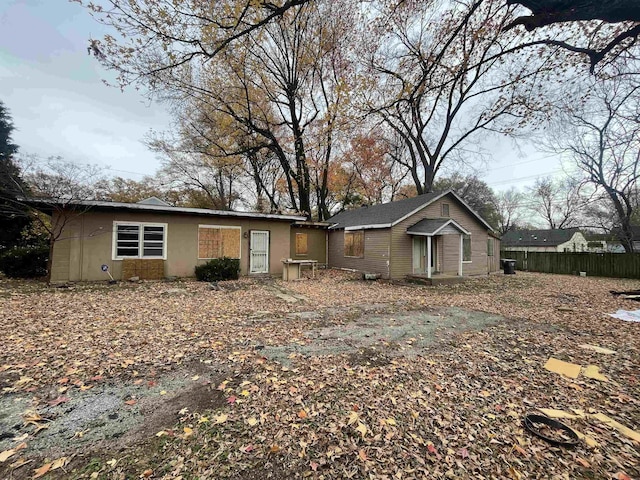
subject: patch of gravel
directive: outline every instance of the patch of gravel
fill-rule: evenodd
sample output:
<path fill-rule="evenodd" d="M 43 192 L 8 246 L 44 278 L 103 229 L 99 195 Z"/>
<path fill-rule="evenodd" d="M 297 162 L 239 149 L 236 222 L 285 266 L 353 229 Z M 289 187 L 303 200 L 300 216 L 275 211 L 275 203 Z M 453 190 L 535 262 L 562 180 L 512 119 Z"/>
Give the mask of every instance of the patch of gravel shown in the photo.
<path fill-rule="evenodd" d="M 217 370 L 203 365 L 192 365 L 182 373 L 139 384 L 114 384 L 98 386 L 84 392 L 74 390 L 61 394 L 66 400 L 56 405 L 35 402 L 33 398 L 15 395 L 0 396 L 0 452 L 15 445 L 16 439 L 27 433 L 28 452 L 68 451 L 75 448 L 89 447 L 93 449 L 109 446 L 122 448 L 144 437 L 151 437 L 161 429 L 173 427 L 178 419 L 178 412 L 185 408 L 192 412 L 217 408 L 225 403 L 222 393 L 215 389 L 222 377 Z M 43 418 L 36 424 L 47 427 L 36 432 L 36 425 L 25 423 L 24 415 L 29 411 L 35 412 Z"/>
<path fill-rule="evenodd" d="M 307 339 L 305 344 L 298 343 L 281 346 L 266 346 L 262 352 L 266 357 L 286 365 L 291 365 L 290 355 L 315 356 L 359 353 L 366 352 L 368 357 L 376 350 L 385 358 L 397 356 L 413 356 L 421 354 L 426 347 L 454 333 L 469 330 L 480 330 L 504 320 L 504 318 L 496 315 L 454 307 L 372 316 L 365 315 L 345 324 L 309 330 L 305 335 Z"/>

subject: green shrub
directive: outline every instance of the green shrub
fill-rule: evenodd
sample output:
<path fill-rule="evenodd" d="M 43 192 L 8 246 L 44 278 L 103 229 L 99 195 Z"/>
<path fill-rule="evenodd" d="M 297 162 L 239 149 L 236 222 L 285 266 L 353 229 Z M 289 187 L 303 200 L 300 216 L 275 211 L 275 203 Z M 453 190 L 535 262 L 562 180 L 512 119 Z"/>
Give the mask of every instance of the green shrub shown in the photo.
<path fill-rule="evenodd" d="M 212 259 L 205 264 L 196 266 L 195 269 L 195 275 L 197 280 L 211 282 L 216 281 L 233 280 L 237 280 L 240 272 L 240 260 L 226 257 L 221 257 L 223 258 Z"/>
<path fill-rule="evenodd" d="M 49 252 L 49 248 L 45 246 L 39 246 L 35 247 L 15 247 L 5 250 L 0 256 L 0 270 L 7 276 L 13 278 L 33 278 L 45 276 L 47 272 L 47 263 Z"/>

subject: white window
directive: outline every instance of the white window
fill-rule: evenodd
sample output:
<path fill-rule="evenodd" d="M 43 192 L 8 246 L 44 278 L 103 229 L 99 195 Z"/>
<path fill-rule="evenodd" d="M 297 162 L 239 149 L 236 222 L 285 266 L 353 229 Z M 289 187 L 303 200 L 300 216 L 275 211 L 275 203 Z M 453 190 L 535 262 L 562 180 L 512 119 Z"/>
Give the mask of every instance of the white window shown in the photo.
<path fill-rule="evenodd" d="M 167 224 L 123 222 L 114 222 L 113 233 L 113 259 L 118 260 L 126 258 L 137 258 L 166 259 L 166 240 Z"/>

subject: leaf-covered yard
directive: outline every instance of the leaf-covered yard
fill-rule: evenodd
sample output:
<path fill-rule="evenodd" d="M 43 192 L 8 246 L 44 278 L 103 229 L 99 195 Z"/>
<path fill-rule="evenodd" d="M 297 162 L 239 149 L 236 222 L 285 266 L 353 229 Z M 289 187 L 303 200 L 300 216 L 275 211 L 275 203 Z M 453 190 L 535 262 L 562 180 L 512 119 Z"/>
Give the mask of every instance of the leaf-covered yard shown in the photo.
<path fill-rule="evenodd" d="M 640 325 L 605 316 L 621 308 L 635 310 L 640 304 L 611 295 L 608 291 L 637 289 L 636 281 L 531 274 L 472 279 L 460 285 L 429 287 L 358 281 L 352 274 L 326 270 L 317 279 L 291 283 L 246 278 L 214 290 L 207 284 L 184 282 L 78 286 L 62 289 L 5 281 L 0 284 L 0 406 L 0 477 L 15 478 L 288 478 L 617 478 L 640 478 Z M 541 409 L 562 409 L 563 421 L 583 436 L 576 448 L 555 447 L 530 434 L 522 425 L 523 414 Z M 543 368 L 550 357 L 582 366 L 596 365 L 605 378 L 583 371 L 572 379 Z M 586 346 L 596 346 L 616 351 L 612 355 Z"/>

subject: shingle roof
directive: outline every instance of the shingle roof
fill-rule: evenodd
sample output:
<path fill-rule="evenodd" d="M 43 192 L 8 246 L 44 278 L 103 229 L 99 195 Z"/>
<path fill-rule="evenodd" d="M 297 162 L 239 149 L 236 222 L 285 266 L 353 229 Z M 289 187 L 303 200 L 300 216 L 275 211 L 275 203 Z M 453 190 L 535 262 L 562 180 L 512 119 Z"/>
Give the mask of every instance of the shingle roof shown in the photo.
<path fill-rule="evenodd" d="M 430 236 L 433 235 L 443 227 L 448 224 L 452 224 L 455 228 L 463 233 L 469 233 L 464 230 L 453 220 L 449 218 L 438 218 L 436 219 L 424 219 L 407 228 L 407 233 L 417 235 L 426 235 Z"/>
<path fill-rule="evenodd" d="M 377 205 L 364 207 L 354 210 L 349 210 L 341 212 L 328 219 L 328 222 L 334 224 L 333 228 L 345 228 L 359 226 L 382 225 L 389 226 L 394 222 L 403 217 L 420 208 L 441 195 L 442 194 L 433 192 L 415 197 Z"/>
<path fill-rule="evenodd" d="M 424 234 L 430 235 L 448 223 L 450 219 L 424 219 L 407 229 L 407 233 Z"/>
<path fill-rule="evenodd" d="M 510 231 L 504 234 L 501 239 L 502 246 L 557 246 L 570 240 L 576 232 L 580 232 L 576 227 L 569 229 L 558 229 L 536 230 L 520 230 Z"/>

